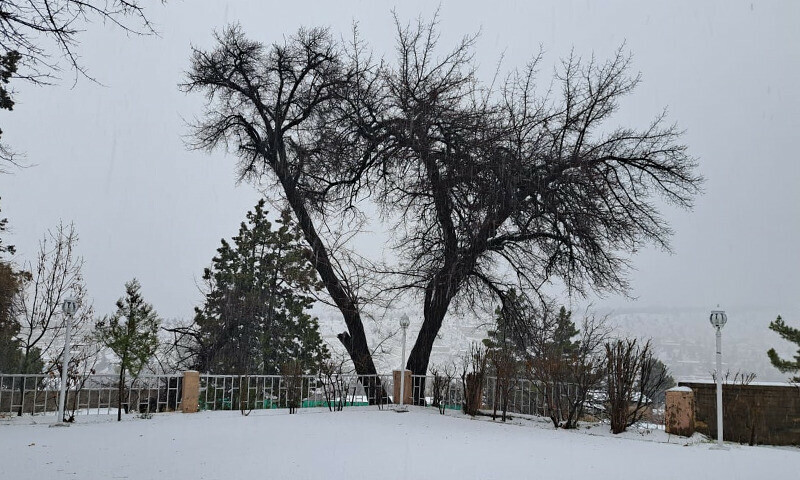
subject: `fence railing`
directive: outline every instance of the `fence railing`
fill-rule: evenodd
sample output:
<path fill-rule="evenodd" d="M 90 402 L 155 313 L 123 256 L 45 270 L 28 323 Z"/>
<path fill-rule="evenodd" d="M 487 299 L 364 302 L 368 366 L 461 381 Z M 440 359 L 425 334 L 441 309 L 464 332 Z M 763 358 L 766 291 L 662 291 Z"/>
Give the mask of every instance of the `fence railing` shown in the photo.
<path fill-rule="evenodd" d="M 350 406 L 383 405 L 391 402 L 392 381 L 390 376 L 376 375 L 345 375 L 326 377 L 319 375 L 282 376 L 278 375 L 223 375 L 201 374 L 200 379 L 199 406 L 200 410 L 246 410 L 284 408 L 292 406 L 297 408 L 324 407 L 339 409 Z"/>
<path fill-rule="evenodd" d="M 372 405 L 383 406 L 394 402 L 394 383 L 391 375 L 308 375 L 292 376 L 270 375 L 226 375 L 200 374 L 198 404 L 199 410 L 244 410 L 321 407 L 339 410 L 347 407 Z M 575 385 L 562 384 L 557 391 L 547 391 L 530 379 L 513 379 L 507 385 L 488 375 L 484 380 L 480 409 L 499 412 L 503 410 L 503 392 L 507 390 L 506 411 L 511 414 L 522 414 L 549 417 L 554 397 L 573 399 L 577 393 Z M 0 414 L 40 414 L 54 412 L 58 409 L 59 378 L 48 375 L 0 374 Z M 140 413 L 179 410 L 182 397 L 182 374 L 142 375 L 126 383 L 122 405 L 126 412 L 134 411 Z M 92 375 L 70 380 L 66 405 L 67 415 L 88 414 L 107 414 L 116 412 L 119 392 L 117 375 Z M 411 384 L 406 386 L 417 405 L 438 406 L 447 410 L 460 410 L 464 402 L 462 378 L 413 375 Z M 586 414 L 598 414 L 603 402 L 590 394 L 583 409 Z M 663 425 L 663 415 L 654 414 L 652 421 L 653 426 Z"/>
<path fill-rule="evenodd" d="M 199 404 L 200 410 L 246 410 L 280 408 L 288 408 L 293 402 L 297 408 L 326 407 L 331 408 L 366 405 L 385 405 L 394 402 L 394 386 L 392 376 L 376 375 L 347 375 L 330 378 L 305 374 L 295 379 L 278 375 L 221 375 L 201 374 Z M 442 379 L 431 376 L 413 375 L 411 384 L 406 386 L 417 405 L 434 406 L 455 410 L 462 408 L 464 396 L 461 378 L 445 378 L 446 385 L 440 385 Z M 512 380 L 508 395 L 507 412 L 512 413 L 546 416 L 550 413 L 542 391 L 529 379 Z M 494 377 L 485 377 L 481 408 L 502 410 L 502 396 L 498 389 L 498 380 Z M 557 395 L 575 396 L 575 390 L 573 385 L 564 385 Z"/>
<path fill-rule="evenodd" d="M 45 374 L 32 375 L 14 374 L 0 374 L 0 414 L 41 414 L 58 411 L 60 378 Z M 145 413 L 180 409 L 182 374 L 166 374 L 164 375 L 143 375 L 127 381 L 124 389 L 122 405 L 126 412 L 133 411 Z M 119 392 L 118 376 L 97 374 L 78 378 L 71 378 L 68 387 L 65 409 L 67 416 L 81 414 L 107 414 L 117 411 Z"/>

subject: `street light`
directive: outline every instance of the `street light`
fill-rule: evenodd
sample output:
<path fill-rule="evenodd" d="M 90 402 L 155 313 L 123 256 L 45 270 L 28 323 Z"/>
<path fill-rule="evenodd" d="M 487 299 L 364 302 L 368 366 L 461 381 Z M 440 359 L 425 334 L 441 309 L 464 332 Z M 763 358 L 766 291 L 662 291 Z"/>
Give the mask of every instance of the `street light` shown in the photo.
<path fill-rule="evenodd" d="M 722 349 L 721 330 L 727 322 L 727 317 L 725 312 L 719 309 L 719 304 L 716 310 L 712 310 L 709 319 L 711 324 L 716 330 L 716 386 L 717 418 L 717 449 L 725 449 L 723 442 L 723 421 L 722 398 Z"/>
<path fill-rule="evenodd" d="M 58 424 L 64 424 L 64 416 L 67 390 L 66 390 L 68 375 L 68 369 L 70 357 L 70 339 L 72 318 L 77 309 L 77 300 L 72 297 L 67 297 L 62 304 L 62 310 L 66 317 L 65 340 L 64 348 L 62 356 L 62 366 L 60 392 L 58 415 Z"/>
<path fill-rule="evenodd" d="M 400 370 L 400 403 L 396 410 L 399 412 L 406 412 L 407 408 L 404 403 L 404 396 L 405 398 L 404 388 L 406 353 L 406 333 L 410 323 L 409 317 L 404 313 L 399 322 L 402 329 L 402 350 Z"/>

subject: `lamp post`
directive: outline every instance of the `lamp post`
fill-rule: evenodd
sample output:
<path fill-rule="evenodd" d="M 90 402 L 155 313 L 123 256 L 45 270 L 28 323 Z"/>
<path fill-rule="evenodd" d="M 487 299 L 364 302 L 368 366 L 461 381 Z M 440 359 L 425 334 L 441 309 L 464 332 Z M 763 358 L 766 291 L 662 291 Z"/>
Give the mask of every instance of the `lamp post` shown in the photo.
<path fill-rule="evenodd" d="M 722 349 L 721 330 L 727 321 L 726 313 L 722 310 L 717 305 L 718 310 L 712 310 L 709 319 L 711 324 L 716 330 L 716 376 L 717 430 L 717 449 L 725 449 L 723 442 L 722 380 Z"/>
<path fill-rule="evenodd" d="M 72 318 L 77 309 L 77 299 L 69 297 L 62 302 L 62 311 L 66 316 L 65 343 L 62 358 L 62 366 L 60 392 L 58 414 L 58 423 L 63 425 L 66 400 L 68 375 L 68 369 L 70 357 L 70 350 L 71 348 L 70 341 Z"/>
<path fill-rule="evenodd" d="M 404 313 L 400 320 L 400 325 L 402 329 L 402 349 L 400 371 L 400 400 L 399 405 L 396 411 L 401 412 L 407 411 L 407 408 L 404 403 L 405 394 L 404 390 L 405 386 L 405 376 L 406 338 L 407 328 L 409 327 L 410 323 L 409 317 Z"/>

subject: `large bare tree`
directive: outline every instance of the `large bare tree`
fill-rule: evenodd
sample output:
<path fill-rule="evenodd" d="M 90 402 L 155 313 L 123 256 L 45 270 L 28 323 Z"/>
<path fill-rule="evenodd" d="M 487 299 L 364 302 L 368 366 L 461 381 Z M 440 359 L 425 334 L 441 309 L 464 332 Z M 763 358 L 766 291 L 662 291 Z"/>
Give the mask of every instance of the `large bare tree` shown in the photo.
<path fill-rule="evenodd" d="M 649 243 L 668 249 L 669 227 L 659 213 L 659 200 L 689 209 L 703 179 L 695 173 L 695 161 L 680 142 L 681 132 L 660 114 L 642 129 L 609 126 L 622 98 L 634 91 L 640 76 L 630 74 L 630 58 L 620 50 L 606 62 L 569 56 L 556 70 L 555 78 L 540 88 L 535 77 L 541 56 L 498 82 L 480 82 L 473 57 L 475 37 L 466 37 L 451 50 L 439 53 L 436 21 L 405 26 L 397 22 L 397 62 L 381 66 L 369 95 L 357 96 L 364 103 L 347 115 L 351 122 L 329 123 L 327 136 L 348 145 L 361 145 L 357 155 L 350 155 L 350 172 L 361 171 L 361 194 L 369 194 L 392 224 L 400 260 L 395 288 L 420 292 L 424 320 L 406 366 L 416 374 L 426 374 L 433 344 L 447 313 L 455 303 L 489 297 L 503 301 L 512 285 L 526 292 L 539 292 L 543 284 L 557 279 L 578 295 L 593 290 L 626 292 L 627 255 Z"/>
<path fill-rule="evenodd" d="M 397 62 L 373 62 L 357 37 L 350 46 L 337 47 L 325 30 L 303 30 L 283 44 L 267 47 L 245 39 L 237 27 L 220 34 L 218 47 L 210 52 L 195 51 L 187 89 L 206 92 L 209 106 L 195 133 L 198 147 L 228 146 L 238 155 L 241 178 L 261 178 L 269 172 L 292 208 L 313 250 L 312 259 L 350 330 L 343 340 L 363 373 L 368 355 L 356 294 L 330 258 L 313 220 L 353 211 L 366 199 L 376 203 L 395 236 L 395 251 L 400 261 L 385 270 L 397 275 L 389 290 L 419 292 L 424 319 L 406 366 L 416 374 L 426 374 L 433 344 L 446 316 L 455 304 L 488 298 L 504 302 L 510 287 L 538 294 L 543 284 L 557 279 L 578 295 L 592 290 L 625 292 L 628 253 L 652 243 L 667 249 L 670 229 L 658 212 L 658 199 L 689 209 L 702 181 L 676 127 L 666 124 L 663 113 L 642 129 L 608 126 L 620 99 L 632 92 L 640 78 L 629 73 L 630 59 L 621 50 L 605 62 L 569 57 L 562 62 L 548 88 L 539 88 L 535 76 L 541 57 L 497 82 L 481 82 L 473 57 L 475 37 L 466 37 L 452 49 L 439 54 L 436 21 L 405 26 L 397 22 Z"/>
<path fill-rule="evenodd" d="M 267 45 L 247 39 L 238 26 L 230 26 L 216 36 L 217 46 L 209 51 L 193 49 L 192 64 L 183 88 L 187 91 L 205 93 L 207 104 L 203 117 L 194 124 L 194 147 L 205 149 L 225 148 L 237 155 L 239 179 L 270 184 L 287 203 L 310 248 L 309 260 L 316 270 L 333 304 L 341 313 L 348 330 L 338 336 L 350 356 L 359 375 L 377 374 L 369 349 L 363 324 L 358 285 L 332 254 L 330 247 L 336 245 L 337 238 L 324 239 L 318 229 L 342 204 L 332 197 L 339 178 L 328 179 L 321 166 L 309 162 L 308 146 L 332 106 L 362 73 L 358 64 L 347 60 L 340 46 L 325 29 L 302 29 L 282 43 Z"/>

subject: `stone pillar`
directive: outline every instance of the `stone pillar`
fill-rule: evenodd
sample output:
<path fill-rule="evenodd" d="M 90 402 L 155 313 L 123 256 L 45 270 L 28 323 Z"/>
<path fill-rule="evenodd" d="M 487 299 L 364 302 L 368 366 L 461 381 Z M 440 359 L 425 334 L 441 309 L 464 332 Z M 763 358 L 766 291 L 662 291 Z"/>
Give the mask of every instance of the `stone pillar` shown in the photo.
<path fill-rule="evenodd" d="M 674 387 L 666 391 L 665 423 L 666 433 L 689 437 L 695 432 L 695 405 L 694 394 L 690 387 L 681 386 Z"/>
<path fill-rule="evenodd" d="M 404 405 L 413 405 L 413 389 L 412 372 L 409 370 L 403 370 L 405 375 L 404 384 Z M 395 404 L 399 404 L 401 395 L 400 391 L 401 385 L 400 370 L 393 370 L 393 399 Z"/>
<path fill-rule="evenodd" d="M 185 371 L 183 375 L 181 407 L 183 413 L 194 413 L 198 411 L 199 399 L 200 376 L 198 371 Z"/>

